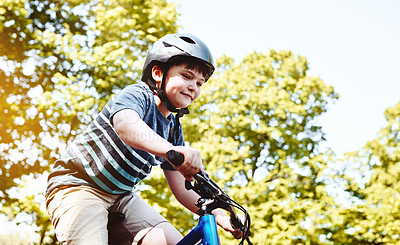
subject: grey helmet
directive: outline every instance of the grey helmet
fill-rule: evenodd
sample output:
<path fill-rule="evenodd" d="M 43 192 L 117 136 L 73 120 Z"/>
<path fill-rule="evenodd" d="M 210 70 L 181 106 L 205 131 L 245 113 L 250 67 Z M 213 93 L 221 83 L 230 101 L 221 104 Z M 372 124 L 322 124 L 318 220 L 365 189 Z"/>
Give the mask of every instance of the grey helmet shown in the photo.
<path fill-rule="evenodd" d="M 169 67 L 168 63 L 177 57 L 190 57 L 197 60 L 202 63 L 208 68 L 205 77 L 206 82 L 214 71 L 214 62 L 211 53 L 206 44 L 194 35 L 185 33 L 186 34 L 169 34 L 156 41 L 147 56 L 143 69 L 141 80 L 149 85 L 152 90 L 156 92 L 158 96 L 171 112 L 176 112 L 175 121 L 175 125 L 171 130 L 168 141 L 173 143 L 178 136 L 180 124 L 179 118 L 189 113 L 188 108 L 175 108 L 169 101 L 164 92 L 165 88 L 165 82 L 166 76 L 163 76 L 160 90 L 157 88 L 154 80 L 152 77 L 152 69 L 154 65 L 162 65 L 164 74 L 167 74 Z"/>
<path fill-rule="evenodd" d="M 203 63 L 208 69 L 208 73 L 206 76 L 206 82 L 213 73 L 215 69 L 212 55 L 205 43 L 195 36 L 191 34 L 186 33 L 178 34 L 168 34 L 155 42 L 152 49 L 148 54 L 143 68 L 142 76 L 141 80 L 149 85 L 153 89 L 155 88 L 155 84 L 152 78 L 151 73 L 152 68 L 155 64 L 160 63 L 166 64 L 174 58 L 178 56 L 191 57 Z"/>

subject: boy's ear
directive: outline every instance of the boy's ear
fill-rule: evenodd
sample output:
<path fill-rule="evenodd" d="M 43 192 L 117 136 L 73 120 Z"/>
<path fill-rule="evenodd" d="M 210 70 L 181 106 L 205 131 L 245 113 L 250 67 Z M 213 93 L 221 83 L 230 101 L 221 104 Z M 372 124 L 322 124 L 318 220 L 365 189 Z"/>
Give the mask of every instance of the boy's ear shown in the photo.
<path fill-rule="evenodd" d="M 158 65 L 154 65 L 152 69 L 152 77 L 157 84 L 161 83 L 163 75 L 163 71 L 162 70 Z"/>

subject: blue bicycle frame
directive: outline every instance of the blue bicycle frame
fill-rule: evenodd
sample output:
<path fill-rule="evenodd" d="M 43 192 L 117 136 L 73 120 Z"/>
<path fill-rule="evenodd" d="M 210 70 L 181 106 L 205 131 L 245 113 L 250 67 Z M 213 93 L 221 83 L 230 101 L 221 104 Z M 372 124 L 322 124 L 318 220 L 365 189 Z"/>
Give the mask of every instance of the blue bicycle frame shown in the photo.
<path fill-rule="evenodd" d="M 200 217 L 198 225 L 187 235 L 176 245 L 190 245 L 197 244 L 200 240 L 202 241 L 198 244 L 201 245 L 220 245 L 220 242 L 218 234 L 217 229 L 216 223 L 214 215 L 210 214 L 208 214 Z"/>

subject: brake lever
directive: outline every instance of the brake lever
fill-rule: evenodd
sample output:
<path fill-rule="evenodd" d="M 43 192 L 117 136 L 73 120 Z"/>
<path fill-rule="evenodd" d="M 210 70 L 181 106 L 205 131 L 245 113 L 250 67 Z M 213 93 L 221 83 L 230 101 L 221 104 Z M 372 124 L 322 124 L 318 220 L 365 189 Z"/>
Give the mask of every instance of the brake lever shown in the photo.
<path fill-rule="evenodd" d="M 236 229 L 237 228 L 239 228 L 241 231 L 243 228 L 243 223 L 242 225 L 241 221 L 234 210 L 230 205 L 227 209 L 228 212 L 230 216 L 230 221 L 232 225 L 232 227 Z"/>
<path fill-rule="evenodd" d="M 227 194 L 211 179 L 206 172 L 202 171 L 194 175 L 194 177 L 197 181 L 205 183 L 213 192 L 216 195 L 221 196 L 227 196 Z"/>
<path fill-rule="evenodd" d="M 207 184 L 209 188 L 213 189 L 213 193 L 223 199 L 223 201 L 228 202 L 230 203 L 230 199 L 229 195 L 218 186 L 208 175 L 208 174 L 202 171 L 194 176 L 195 179 L 199 181 L 200 180 Z M 241 221 L 237 215 L 235 211 L 231 206 L 232 205 L 226 205 L 225 209 L 230 215 L 230 221 L 232 225 L 232 227 L 236 229 L 237 228 L 241 230 L 242 231 L 244 231 L 244 225 Z"/>

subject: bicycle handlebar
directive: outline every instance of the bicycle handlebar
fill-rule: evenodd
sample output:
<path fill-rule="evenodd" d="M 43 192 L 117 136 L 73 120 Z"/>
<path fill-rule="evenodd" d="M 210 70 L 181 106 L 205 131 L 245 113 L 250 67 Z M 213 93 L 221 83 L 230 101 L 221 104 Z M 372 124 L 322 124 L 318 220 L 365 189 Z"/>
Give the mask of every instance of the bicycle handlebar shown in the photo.
<path fill-rule="evenodd" d="M 195 191 L 201 198 L 214 200 L 215 202 L 212 209 L 221 208 L 225 209 L 230 215 L 230 220 L 233 228 L 239 228 L 243 233 L 241 244 L 246 240 L 248 244 L 252 244 L 249 239 L 250 234 L 251 236 L 250 227 L 250 217 L 246 210 L 239 204 L 230 198 L 227 193 L 220 188 L 203 170 L 193 176 L 197 182 L 193 185 L 188 181 L 185 182 L 186 189 L 191 189 Z M 166 154 L 168 160 L 174 165 L 178 168 L 184 161 L 184 155 L 174 150 L 169 150 Z M 239 209 L 246 214 L 243 224 L 237 216 L 233 208 L 234 207 Z"/>
<path fill-rule="evenodd" d="M 171 150 L 166 153 L 167 158 L 174 166 L 179 167 L 184 161 L 184 155 L 174 150 Z"/>

